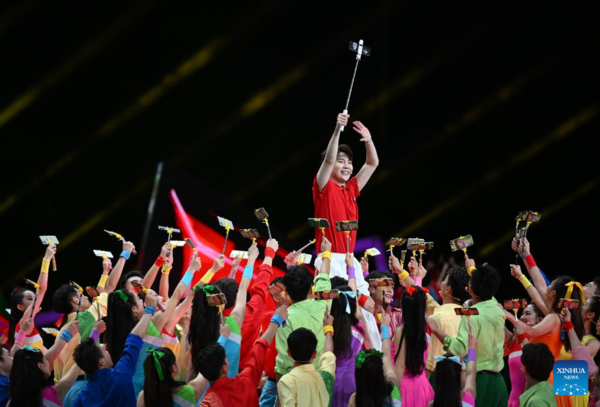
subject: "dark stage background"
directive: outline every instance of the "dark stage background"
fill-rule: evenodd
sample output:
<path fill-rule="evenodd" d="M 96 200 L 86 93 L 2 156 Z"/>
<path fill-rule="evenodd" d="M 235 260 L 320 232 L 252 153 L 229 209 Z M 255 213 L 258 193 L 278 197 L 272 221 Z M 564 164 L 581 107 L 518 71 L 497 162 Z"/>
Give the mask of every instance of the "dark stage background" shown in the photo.
<path fill-rule="evenodd" d="M 508 247 L 517 212 L 528 209 L 544 214 L 541 222 L 531 227 L 529 235 L 537 262 L 549 276 L 567 273 L 586 283 L 596 274 L 599 174 L 597 141 L 600 109 L 599 79 L 600 5 L 594 1 L 564 2 L 387 1 L 353 2 L 179 2 L 152 0 L 134 2 L 21 0 L 0 2 L 0 135 L 2 142 L 0 209 L 3 247 L 2 294 L 6 300 L 12 285 L 25 277 L 36 278 L 44 251 L 37 235 L 58 235 L 58 272 L 49 276 L 51 291 L 70 277 L 86 285 L 95 283 L 102 268 L 92 249 L 119 251 L 117 243 L 105 236 L 101 229 L 116 230 L 141 247 L 156 166 L 161 161 L 177 175 L 161 184 L 148 238 L 144 268 L 155 258 L 164 236 L 155 226 L 173 224 L 174 218 L 167 193 L 170 182 L 193 192 L 183 203 L 192 216 L 210 218 L 210 211 L 255 228 L 252 209 L 266 207 L 282 244 L 288 250 L 300 247 L 313 235 L 305 220 L 313 214 L 311 185 L 338 115 L 343 109 L 355 61 L 347 42 L 363 38 L 373 54 L 361 62 L 350 106 L 351 119 L 362 121 L 372 132 L 381 164 L 360 198 L 360 236 L 419 236 L 437 243 L 429 258 L 449 255 L 449 239 L 472 233 L 476 243 L 471 256 L 496 265 L 505 278 L 498 298 L 525 294 L 507 271 L 515 256 Z M 364 149 L 357 134 L 348 129 L 341 138 L 355 149 L 355 167 L 364 163 Z M 224 206 L 212 209 L 206 202 L 220 202 Z M 48 311 L 50 294 L 42 305 Z"/>

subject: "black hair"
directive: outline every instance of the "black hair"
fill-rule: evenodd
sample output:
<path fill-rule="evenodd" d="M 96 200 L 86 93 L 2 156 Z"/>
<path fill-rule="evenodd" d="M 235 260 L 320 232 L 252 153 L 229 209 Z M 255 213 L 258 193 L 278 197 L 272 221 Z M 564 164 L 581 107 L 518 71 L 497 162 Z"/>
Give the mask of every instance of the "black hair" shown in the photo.
<path fill-rule="evenodd" d="M 405 338 L 405 366 L 407 370 L 416 376 L 422 373 L 425 368 L 425 364 L 423 355 L 427 346 L 425 313 L 426 307 L 426 293 L 418 286 L 414 286 L 414 291 L 411 296 L 408 289 L 404 290 L 401 298 L 402 310 L 403 328 L 399 346 L 395 356 L 397 360 L 402 348 Z"/>
<path fill-rule="evenodd" d="M 552 311 L 560 315 L 561 309 L 557 306 L 561 298 L 566 298 L 567 289 L 566 284 L 575 280 L 569 276 L 559 276 L 550 284 L 549 290 L 556 290 L 556 295 L 552 307 Z M 579 338 L 583 338 L 584 334 L 584 329 L 582 316 L 580 310 L 577 312 L 571 312 L 571 319 L 576 333 Z M 571 299 L 576 299 L 581 301 L 582 297 L 581 298 L 582 293 L 577 286 L 574 286 L 571 294 Z M 568 335 L 565 335 L 564 340 L 564 349 L 570 352 L 572 348 L 570 342 Z"/>
<path fill-rule="evenodd" d="M 218 307 L 208 306 L 207 298 L 203 290 L 198 289 L 194 294 L 188 337 L 189 344 L 195 371 L 199 372 L 200 366 L 196 364 L 196 359 L 194 356 L 207 346 L 216 343 L 220 335 L 220 320 Z M 218 287 L 214 287 L 213 294 L 221 292 Z"/>
<path fill-rule="evenodd" d="M 39 407 L 42 403 L 41 394 L 44 388 L 48 386 L 48 379 L 38 365 L 40 363 L 44 363 L 44 355 L 39 351 L 34 351 L 27 349 L 20 349 L 15 353 L 13 361 L 13 366 L 9 376 L 10 380 L 10 405 L 22 407 Z"/>
<path fill-rule="evenodd" d="M 333 340 L 336 357 L 341 358 L 346 358 L 354 355 L 350 355 L 353 335 L 352 334 L 352 326 L 356 326 L 359 322 L 356 316 L 356 298 L 351 298 L 341 293 L 341 291 L 352 292 L 350 286 L 340 286 L 336 288 L 340 291 L 338 298 L 331 300 L 331 314 L 334 318 L 333 325 L 336 335 L 333 336 Z M 350 313 L 345 312 L 348 304 L 350 307 Z"/>
<path fill-rule="evenodd" d="M 298 328 L 289 335 L 287 341 L 289 351 L 293 360 L 300 362 L 308 362 L 312 358 L 317 346 L 317 339 L 315 335 L 311 330 L 304 328 Z"/>
<path fill-rule="evenodd" d="M 172 389 L 185 384 L 174 380 L 171 374 L 171 369 L 176 362 L 176 358 L 171 349 L 165 347 L 157 348 L 155 352 L 162 352 L 163 356 L 158 359 L 164 380 L 160 380 L 159 374 L 156 368 L 155 360 L 153 354 L 147 354 L 144 364 L 145 381 L 144 382 L 144 404 L 148 407 L 153 407 L 170 406 L 173 402 L 173 394 Z"/>
<path fill-rule="evenodd" d="M 132 277 L 139 277 L 143 279 L 144 276 L 141 271 L 133 270 L 124 274 L 119 281 L 118 286 L 119 289 L 125 290 L 126 288 L 126 281 Z"/>
<path fill-rule="evenodd" d="M 272 285 L 278 282 L 281 282 L 283 285 L 283 276 L 279 276 L 275 278 L 268 284 L 271 285 Z"/>
<path fill-rule="evenodd" d="M 335 276 L 330 278 L 331 286 L 332 289 L 338 289 L 338 287 L 343 286 L 347 286 L 348 284 L 348 280 L 344 278 L 339 276 Z"/>
<path fill-rule="evenodd" d="M 361 368 L 355 368 L 355 382 L 356 386 L 355 403 L 357 407 L 379 407 L 385 404 L 392 405 L 390 396 L 394 387 L 393 383 L 386 381 L 383 369 L 383 362 L 381 357 L 375 356 L 368 356 L 365 360 Z"/>
<path fill-rule="evenodd" d="M 371 280 L 380 279 L 384 279 L 386 278 L 393 279 L 393 277 L 392 273 L 384 271 L 374 271 L 369 273 L 367 277 L 365 277 L 365 281 L 370 282 Z"/>
<path fill-rule="evenodd" d="M 554 363 L 554 357 L 553 355 L 545 344 L 541 343 L 531 344 L 531 343 L 524 346 L 522 350 L 521 361 L 522 365 L 527 369 L 527 373 L 535 380 L 540 381 L 547 381 L 553 369 Z"/>
<path fill-rule="evenodd" d="M 527 304 L 532 306 L 532 309 L 536 317 L 537 318 L 542 319 L 546 316 L 544 314 L 538 306 L 533 302 L 529 302 L 531 303 Z"/>
<path fill-rule="evenodd" d="M 470 298 L 470 294 L 465 289 L 466 286 L 468 286 L 470 278 L 465 268 L 463 267 L 456 267 L 448 270 L 447 275 L 448 281 L 446 285 L 452 289 L 452 297 L 459 300 L 461 305 Z"/>
<path fill-rule="evenodd" d="M 221 375 L 221 370 L 225 363 L 226 355 L 224 348 L 219 343 L 213 343 L 201 349 L 198 354 L 193 357 L 193 365 L 198 367 L 197 372 L 201 373 L 206 379 L 212 382 L 218 380 Z"/>
<path fill-rule="evenodd" d="M 347 155 L 350 161 L 353 161 L 353 152 L 351 148 L 346 144 L 339 144 L 338 147 L 338 152 L 337 154 L 343 153 Z M 321 153 L 321 163 L 324 161 L 327 153 L 327 149 Z M 337 161 L 337 156 L 336 159 Z"/>
<path fill-rule="evenodd" d="M 75 287 L 68 284 L 64 284 L 59 288 L 55 291 L 52 297 L 53 307 L 56 312 L 67 315 L 74 311 L 73 306 L 72 299 L 78 296 L 79 292 Z"/>
<path fill-rule="evenodd" d="M 109 294 L 108 298 L 107 315 L 105 320 L 107 328 L 104 335 L 104 341 L 106 348 L 110 355 L 115 365 L 122 355 L 127 337 L 136 324 L 133 315 L 133 307 L 137 305 L 136 299 L 133 293 L 127 290 L 119 291 L 128 297 L 126 302 L 118 295 L 116 291 Z"/>
<path fill-rule="evenodd" d="M 435 372 L 436 385 L 435 396 L 433 403 L 433 407 L 462 407 L 461 388 L 461 373 L 462 369 L 461 365 L 454 362 L 449 359 L 445 359 L 436 363 Z M 443 356 L 447 358 L 454 355 L 447 353 Z"/>
<path fill-rule="evenodd" d="M 81 342 L 74 350 L 73 357 L 77 365 L 87 374 L 91 374 L 95 372 L 99 369 L 99 360 L 103 358 L 104 354 L 93 338 L 87 338 L 86 340 Z"/>
<path fill-rule="evenodd" d="M 226 301 L 225 309 L 228 309 L 234 307 L 236 302 L 236 298 L 239 290 L 239 286 L 235 279 L 227 278 L 223 278 L 213 283 L 214 286 L 216 287 L 225 295 Z"/>
<path fill-rule="evenodd" d="M 501 279 L 499 274 L 496 269 L 487 263 L 484 263 L 478 267 L 472 274 L 470 281 L 474 295 L 478 297 L 480 301 L 485 301 L 489 300 L 494 296 L 500 285 Z"/>
<path fill-rule="evenodd" d="M 312 286 L 313 277 L 309 271 L 303 266 L 292 266 L 284 276 L 283 278 L 283 282 L 286 287 L 286 292 L 291 299 L 295 302 L 306 300 Z"/>
<path fill-rule="evenodd" d="M 22 304 L 24 298 L 27 291 L 32 291 L 25 288 L 19 287 L 12 291 L 11 298 L 11 310 L 9 322 L 8 337 L 8 343 L 13 344 L 15 334 L 16 326 L 23 317 L 24 312 L 18 308 L 18 305 Z"/>

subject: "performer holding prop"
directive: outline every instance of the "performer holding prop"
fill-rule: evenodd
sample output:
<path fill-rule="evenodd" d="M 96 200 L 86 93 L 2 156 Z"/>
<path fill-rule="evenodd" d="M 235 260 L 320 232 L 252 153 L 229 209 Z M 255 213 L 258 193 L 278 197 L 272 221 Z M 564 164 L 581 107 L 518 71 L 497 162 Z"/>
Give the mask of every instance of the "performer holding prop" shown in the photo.
<path fill-rule="evenodd" d="M 322 156 L 322 163 L 313 182 L 313 199 L 315 206 L 315 218 L 327 219 L 330 225 L 346 220 L 358 220 L 358 210 L 357 199 L 360 193 L 373 174 L 379 163 L 376 149 L 370 131 L 359 121 L 353 121 L 353 129 L 361 135 L 360 141 L 365 142 L 366 152 L 366 162 L 355 177 L 352 177 L 353 167 L 353 153 L 349 146 L 340 143 L 340 134 L 348 123 L 349 117 L 347 110 L 357 68 L 362 55 L 371 55 L 371 50 L 363 45 L 362 39 L 359 43 L 351 42 L 350 49 L 357 54 L 354 73 L 344 112 L 338 115 L 335 128 L 326 150 Z M 320 248 L 323 231 L 325 235 L 332 243 L 332 253 L 330 277 L 339 276 L 347 278 L 345 262 L 345 252 L 353 253 L 357 234 L 355 230 L 350 233 L 350 244 L 347 249 L 347 236 L 343 233 L 337 233 L 331 228 L 315 230 L 316 247 Z M 368 295 L 368 286 L 360 272 L 357 276 L 357 287 L 360 292 Z M 321 259 L 317 258 L 315 264 L 317 270 L 321 265 Z M 355 267 L 360 270 L 360 263 L 355 259 Z"/>

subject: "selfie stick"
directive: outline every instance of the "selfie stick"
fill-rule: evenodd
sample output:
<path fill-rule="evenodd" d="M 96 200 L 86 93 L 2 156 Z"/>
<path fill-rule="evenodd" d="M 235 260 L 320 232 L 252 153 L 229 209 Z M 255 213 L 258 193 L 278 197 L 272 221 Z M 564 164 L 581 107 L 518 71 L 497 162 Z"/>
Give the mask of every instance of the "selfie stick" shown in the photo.
<path fill-rule="evenodd" d="M 352 42 L 350 44 L 350 49 L 357 52 L 356 61 L 351 83 L 346 103 L 345 108 L 342 113 L 348 115 L 348 109 L 351 95 L 359 62 L 363 53 L 368 56 L 370 53 L 370 48 L 364 47 L 364 43 L 362 39 L 358 43 Z M 340 132 L 344 131 L 345 126 L 340 126 Z"/>

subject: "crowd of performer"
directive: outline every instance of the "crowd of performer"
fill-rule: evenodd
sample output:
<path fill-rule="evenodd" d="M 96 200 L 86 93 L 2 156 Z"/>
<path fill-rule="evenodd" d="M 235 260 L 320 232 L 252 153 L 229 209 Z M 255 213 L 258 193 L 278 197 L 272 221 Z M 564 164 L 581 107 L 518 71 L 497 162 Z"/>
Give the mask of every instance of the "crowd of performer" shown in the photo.
<path fill-rule="evenodd" d="M 209 268 L 194 254 L 176 288 L 168 287 L 173 261 L 173 245 L 165 242 L 154 264 L 145 274 L 128 268 L 128 262 L 136 246 L 125 240 L 116 264 L 103 258 L 101 277 L 94 290 L 84 290 L 75 282 L 68 281 L 53 293 L 47 292 L 50 265 L 57 250 L 54 244 L 47 245 L 37 281 L 12 291 L 10 322 L 2 337 L 3 347 L 0 356 L 0 407 L 53 406 L 401 406 L 600 406 L 596 389 L 600 386 L 596 355 L 600 347 L 600 276 L 579 283 L 566 274 L 548 279 L 534 260 L 528 238 L 512 240 L 511 248 L 518 254 L 526 270 L 515 264 L 498 265 L 501 272 L 488 263 L 477 263 L 464 252 L 464 265 L 443 269 L 438 293 L 431 293 L 422 283 L 428 272 L 416 256 L 405 265 L 390 250 L 387 270 L 370 270 L 366 257 L 359 261 L 353 255 L 356 230 L 348 235 L 330 230 L 316 232 L 318 254 L 314 273 L 297 261 L 300 253 L 290 252 L 285 259 L 287 269 L 283 277 L 273 278 L 272 264 L 279 247 L 277 239 L 265 240 L 262 255 L 256 242 L 249 247 L 245 265 L 236 260 L 228 278 L 213 279 L 226 263 L 220 255 Z M 349 116 L 341 114 L 313 184 L 315 216 L 331 220 L 358 219 L 357 198 L 379 163 L 369 130 L 360 121 L 352 124 L 366 146 L 367 162 L 353 178 L 352 149 L 339 143 L 340 127 L 348 125 Z M 588 395 L 556 395 L 553 389 L 553 366 L 557 360 L 582 360 L 588 365 Z M 512 276 L 523 285 L 523 294 L 530 299 L 519 318 L 495 299 L 502 281 Z M 47 293 L 53 309 L 62 315 L 53 344 L 47 349 L 34 320 Z M 510 375 L 508 382 L 501 373 L 507 360 Z M 580 305 L 569 310 L 566 302 Z"/>

